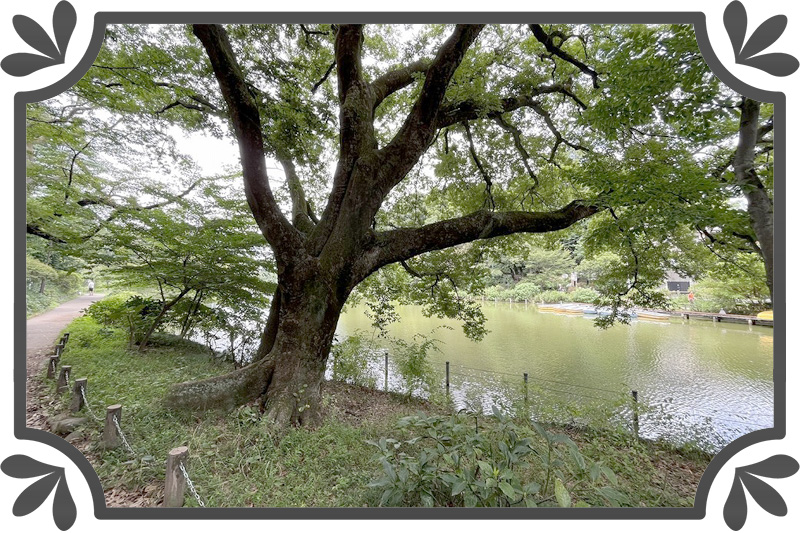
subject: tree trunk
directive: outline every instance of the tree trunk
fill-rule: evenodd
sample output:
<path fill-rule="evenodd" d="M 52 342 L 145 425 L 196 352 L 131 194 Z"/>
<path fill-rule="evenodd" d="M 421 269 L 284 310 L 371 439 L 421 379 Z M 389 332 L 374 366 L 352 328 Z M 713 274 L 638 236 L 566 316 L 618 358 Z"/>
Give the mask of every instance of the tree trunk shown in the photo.
<path fill-rule="evenodd" d="M 321 420 L 321 386 L 332 341 L 344 299 L 333 293 L 332 285 L 318 277 L 290 290 L 284 289 L 280 292 L 296 295 L 292 297 L 282 296 L 274 343 L 268 354 L 250 365 L 225 375 L 201 381 L 182 383 L 174 386 L 166 398 L 167 407 L 175 409 L 232 409 L 241 404 L 261 398 L 266 418 L 279 427 L 290 425 L 314 425 Z"/>
<path fill-rule="evenodd" d="M 755 169 L 755 148 L 758 138 L 760 103 L 744 97 L 742 104 L 742 111 L 739 134 L 739 141 L 734 159 L 734 170 L 735 182 L 741 189 L 747 201 L 747 209 L 752 229 L 755 233 L 765 266 L 767 284 L 770 291 L 770 298 L 773 299 L 773 250 L 774 220 L 773 203 Z"/>

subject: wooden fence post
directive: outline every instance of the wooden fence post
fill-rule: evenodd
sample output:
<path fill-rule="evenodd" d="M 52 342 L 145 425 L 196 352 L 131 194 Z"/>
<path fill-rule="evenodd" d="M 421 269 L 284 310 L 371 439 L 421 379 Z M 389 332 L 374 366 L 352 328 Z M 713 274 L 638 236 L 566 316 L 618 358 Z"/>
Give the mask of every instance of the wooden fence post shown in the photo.
<path fill-rule="evenodd" d="M 529 400 L 528 387 L 528 374 L 526 371 L 523 375 L 524 379 L 524 399 L 525 405 L 527 408 Z"/>
<path fill-rule="evenodd" d="M 57 394 L 61 394 L 67 391 L 69 387 L 68 388 L 69 375 L 71 371 L 71 365 L 65 365 L 61 367 L 61 369 L 57 383 L 57 388 L 56 390 Z"/>
<path fill-rule="evenodd" d="M 86 390 L 88 378 L 82 378 L 74 380 L 73 393 L 70 406 L 71 412 L 76 413 L 82 409 L 85 404 L 84 399 L 84 395 Z"/>
<path fill-rule="evenodd" d="M 384 350 L 385 362 L 385 391 L 388 392 L 388 388 L 389 382 L 388 383 L 389 371 L 389 353 L 388 349 Z"/>
<path fill-rule="evenodd" d="M 638 401 L 638 390 L 632 390 L 631 392 L 633 400 L 633 417 L 634 431 L 637 439 L 639 435 L 639 424 Z"/>
<path fill-rule="evenodd" d="M 69 339 L 70 334 L 69 332 L 65 332 L 62 338 L 62 344 L 65 345 Z"/>
<path fill-rule="evenodd" d="M 450 384 L 450 362 L 446 360 L 446 391 L 449 392 Z"/>
<path fill-rule="evenodd" d="M 52 379 L 56 377 L 56 371 L 60 358 L 54 355 L 50 356 L 48 365 L 47 378 Z"/>
<path fill-rule="evenodd" d="M 55 356 L 60 358 L 61 355 L 63 350 L 63 345 L 59 344 L 55 346 Z"/>
<path fill-rule="evenodd" d="M 108 449 L 112 449 L 118 447 L 121 442 L 120 436 L 116 428 L 114 421 L 115 416 L 118 424 L 121 419 L 121 412 L 122 406 L 119 404 L 115 404 L 107 407 L 107 411 L 102 439 L 104 447 Z"/>
<path fill-rule="evenodd" d="M 172 449 L 169 453 L 167 460 L 166 469 L 164 507 L 182 507 L 184 503 L 186 484 L 186 480 L 179 467 L 183 463 L 185 469 L 186 460 L 188 457 L 188 448 L 183 446 Z"/>

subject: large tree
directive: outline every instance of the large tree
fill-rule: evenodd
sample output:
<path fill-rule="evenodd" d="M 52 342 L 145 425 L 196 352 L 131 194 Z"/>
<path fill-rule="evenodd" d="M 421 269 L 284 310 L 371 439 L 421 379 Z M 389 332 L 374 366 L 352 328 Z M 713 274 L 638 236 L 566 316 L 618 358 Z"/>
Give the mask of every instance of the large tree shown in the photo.
<path fill-rule="evenodd" d="M 715 174 L 735 151 L 738 117 L 735 93 L 720 85 L 703 62 L 689 26 L 443 25 L 419 26 L 297 25 L 110 27 L 104 48 L 90 71 L 72 90 L 76 101 L 115 112 L 157 139 L 170 124 L 223 136 L 229 131 L 240 149 L 245 197 L 264 238 L 274 252 L 278 281 L 260 345 L 249 366 L 219 378 L 176 386 L 167 397 L 171 406 L 225 407 L 262 397 L 268 416 L 278 424 L 313 422 L 319 415 L 319 391 L 336 323 L 346 301 L 357 288 L 387 305 L 392 296 L 404 301 L 427 298 L 433 312 L 463 319 L 477 338 L 483 330 L 479 310 L 461 297 L 460 287 L 480 277 L 469 272 L 490 245 L 513 251 L 520 235 L 535 233 L 566 240 L 561 233 L 580 226 L 585 253 L 613 250 L 620 259 L 607 296 L 615 303 L 647 303 L 688 233 L 705 231 L 720 242 L 718 231 L 734 218 L 729 198 L 741 194 L 725 181 L 731 161 Z"/>
<path fill-rule="evenodd" d="M 266 169 L 264 127 L 256 93 L 248 83 L 224 27 L 216 25 L 195 25 L 193 30 L 205 48 L 226 103 L 240 151 L 247 199 L 262 233 L 274 251 L 279 279 L 264 340 L 264 357 L 249 366 L 223 377 L 177 386 L 170 395 L 170 404 L 206 407 L 233 404 L 264 396 L 267 416 L 279 425 L 313 422 L 320 415 L 320 386 L 337 321 L 348 296 L 358 284 L 381 267 L 423 254 L 476 240 L 522 232 L 549 232 L 563 229 L 599 211 L 598 204 L 577 199 L 549 211 L 499 211 L 488 206 L 471 213 L 420 226 L 375 231 L 375 218 L 390 193 L 415 168 L 441 130 L 461 123 L 470 138 L 469 122 L 490 115 L 502 122 L 504 114 L 527 106 L 551 120 L 538 98 L 547 93 L 573 94 L 566 84 L 546 84 L 497 99 L 494 111 L 488 112 L 467 94 L 462 99 L 446 98 L 455 74 L 482 31 L 482 25 L 457 25 L 430 60 L 422 59 L 368 79 L 362 60 L 364 29 L 361 25 L 342 25 L 335 28 L 335 64 L 339 113 L 338 158 L 326 207 L 317 221 L 311 216 L 299 182 L 291 185 L 292 217 L 285 217 L 272 191 Z M 419 89 L 395 133 L 381 146 L 375 128 L 377 110 L 388 97 L 415 83 Z M 558 141 L 568 142 L 556 131 Z M 486 177 L 487 193 L 492 182 Z"/>

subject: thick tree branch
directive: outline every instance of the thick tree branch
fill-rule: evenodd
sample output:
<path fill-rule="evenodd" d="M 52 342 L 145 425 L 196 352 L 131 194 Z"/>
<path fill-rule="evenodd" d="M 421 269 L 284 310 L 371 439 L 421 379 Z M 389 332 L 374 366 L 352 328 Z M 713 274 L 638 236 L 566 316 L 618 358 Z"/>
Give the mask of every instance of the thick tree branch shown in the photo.
<path fill-rule="evenodd" d="M 377 108 L 386 97 L 412 84 L 416 78 L 415 74 L 426 72 L 430 64 L 429 60 L 421 59 L 402 68 L 388 72 L 382 76 L 373 81 L 371 85 L 374 93 L 374 99 L 373 109 Z"/>
<path fill-rule="evenodd" d="M 381 151 L 386 168 L 392 169 L 382 177 L 379 187 L 381 193 L 385 194 L 407 174 L 427 149 L 437 130 L 437 119 L 447 87 L 469 48 L 483 29 L 483 25 L 458 25 L 453 33 L 441 47 L 426 73 L 426 77 L 420 94 L 407 118 L 392 141 Z"/>
<path fill-rule="evenodd" d="M 576 200 L 556 211 L 544 212 L 526 212 L 522 211 L 498 212 L 483 210 L 461 217 L 433 223 L 417 228 L 407 228 L 387 231 L 376 235 L 374 246 L 368 254 L 372 271 L 388 264 L 407 259 L 423 253 L 442 249 L 477 240 L 518 233 L 544 233 L 563 229 L 598 212 L 602 208 Z"/>
<path fill-rule="evenodd" d="M 221 25 L 204 25 L 198 24 L 193 26 L 193 30 L 205 48 L 228 107 L 235 134 L 239 145 L 245 184 L 245 193 L 251 209 L 264 237 L 274 249 L 279 263 L 283 262 L 284 256 L 296 254 L 303 248 L 303 238 L 281 212 L 270 188 L 266 167 L 259 111 L 254 98 L 247 85 L 237 62 L 226 33 Z"/>
<path fill-rule="evenodd" d="M 284 170 L 287 184 L 292 202 L 292 222 L 302 233 L 307 234 L 312 230 L 315 224 L 313 220 L 309 214 L 311 210 L 308 204 L 303 187 L 293 162 L 289 157 L 284 154 L 278 153 L 278 159 Z"/>
<path fill-rule="evenodd" d="M 541 101 L 536 98 L 541 95 L 559 93 L 571 97 L 583 110 L 587 107 L 568 87 L 562 84 L 557 84 L 538 87 L 526 95 L 520 95 L 503 98 L 500 103 L 501 111 L 486 112 L 484 106 L 469 100 L 448 104 L 442 107 L 437 117 L 436 128 L 444 128 L 463 121 L 484 118 L 489 118 L 525 107 L 541 106 Z"/>
<path fill-rule="evenodd" d="M 339 102 L 343 104 L 347 94 L 352 86 L 362 81 L 361 48 L 363 37 L 363 25 L 340 25 L 337 31 L 335 45 L 335 53 L 337 69 Z"/>
<path fill-rule="evenodd" d="M 747 201 L 747 210 L 750 220 L 750 224 L 758 240 L 765 266 L 767 284 L 769 288 L 771 298 L 774 298 L 773 287 L 773 276 L 774 266 L 773 249 L 774 221 L 773 202 L 757 174 L 755 166 L 755 147 L 759 139 L 760 130 L 758 123 L 760 108 L 760 103 L 748 98 L 743 98 L 739 134 L 739 139 L 733 163 L 734 171 L 734 182 L 742 191 Z M 771 127 L 771 119 L 767 126 Z"/>
<path fill-rule="evenodd" d="M 598 79 L 598 73 L 557 46 L 554 43 L 551 35 L 544 31 L 540 24 L 528 24 L 529 27 L 534 35 L 545 47 L 550 53 L 572 64 L 584 73 L 588 75 L 592 78 L 593 85 L 595 89 L 599 88 Z"/>

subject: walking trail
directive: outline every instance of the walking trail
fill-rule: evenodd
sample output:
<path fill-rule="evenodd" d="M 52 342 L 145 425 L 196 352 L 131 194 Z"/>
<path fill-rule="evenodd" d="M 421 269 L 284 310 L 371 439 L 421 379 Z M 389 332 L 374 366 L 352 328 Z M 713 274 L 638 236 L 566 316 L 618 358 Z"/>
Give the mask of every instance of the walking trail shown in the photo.
<path fill-rule="evenodd" d="M 26 426 L 45 430 L 45 418 L 42 412 L 42 403 L 51 401 L 43 391 L 41 376 L 49 358 L 53 353 L 61 331 L 73 320 L 81 315 L 83 310 L 93 303 L 101 299 L 104 295 L 97 294 L 81 296 L 65 303 L 52 310 L 28 319 L 26 325 L 26 405 L 27 411 Z"/>

